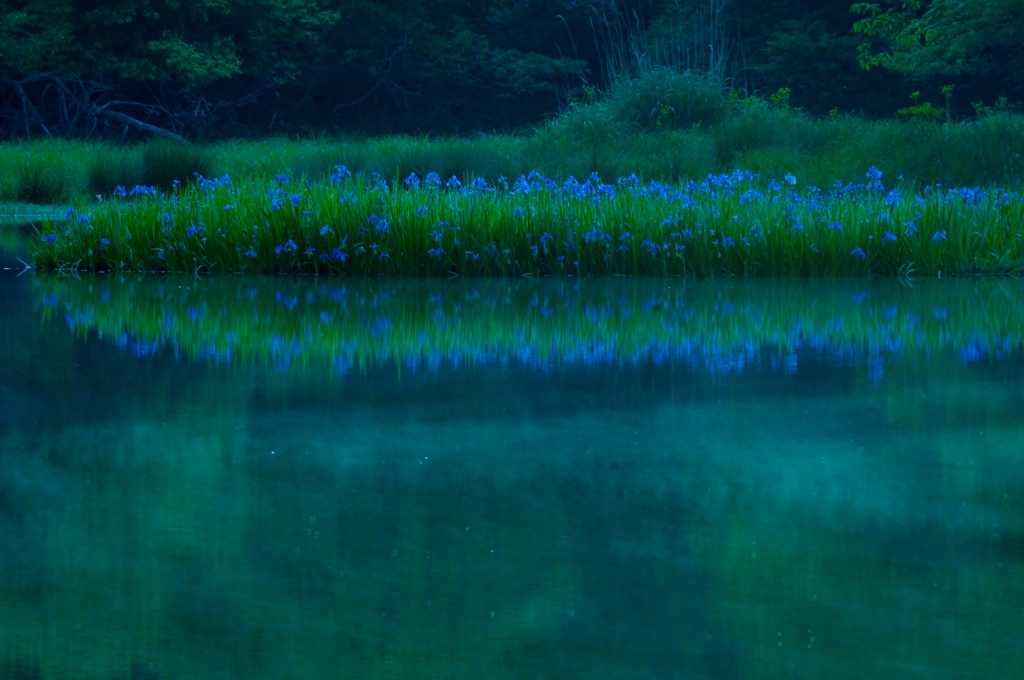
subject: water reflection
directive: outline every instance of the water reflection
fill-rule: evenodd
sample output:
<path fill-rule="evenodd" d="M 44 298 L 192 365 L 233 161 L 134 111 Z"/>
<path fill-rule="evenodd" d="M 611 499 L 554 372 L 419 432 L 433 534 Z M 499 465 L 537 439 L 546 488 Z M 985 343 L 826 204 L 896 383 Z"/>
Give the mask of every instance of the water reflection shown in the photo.
<path fill-rule="evenodd" d="M 0 677 L 91 678 L 351 677 L 644 678 L 843 678 L 900 677 L 1013 677 L 1024 664 L 1024 638 L 1017 623 L 1024 600 L 1024 367 L 1021 357 L 1020 282 L 990 281 L 909 287 L 884 282 L 480 282 L 452 285 L 434 282 L 59 279 L 0 280 L 1 398 L 0 467 Z"/>
<path fill-rule="evenodd" d="M 212 278 L 204 280 L 175 277 L 128 279 L 96 276 L 85 279 L 35 277 L 33 290 L 45 319 L 61 317 L 77 335 L 95 332 L 140 357 L 168 350 L 182 357 L 230 363 L 235 360 L 326 370 L 343 374 L 356 367 L 394 363 L 408 371 L 508 363 L 544 370 L 566 365 L 594 366 L 673 362 L 714 373 L 742 373 L 755 365 L 771 372 L 792 373 L 798 370 L 798 352 L 804 348 L 842 365 L 861 365 L 873 380 L 883 379 L 885 362 L 893 357 L 932 356 L 954 350 L 963 362 L 1002 361 L 1021 349 L 1024 337 L 1024 284 L 1006 279 L 944 283 L 931 280 L 910 286 L 893 281 L 834 280 L 830 281 L 757 280 L 732 282 L 571 280 L 506 282 L 492 280 L 468 282 Z"/>

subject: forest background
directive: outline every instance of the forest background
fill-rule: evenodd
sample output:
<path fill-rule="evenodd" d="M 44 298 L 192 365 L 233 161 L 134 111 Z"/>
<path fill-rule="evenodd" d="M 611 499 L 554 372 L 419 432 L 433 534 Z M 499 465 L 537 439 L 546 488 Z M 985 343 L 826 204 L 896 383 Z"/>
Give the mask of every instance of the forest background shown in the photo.
<path fill-rule="evenodd" d="M 734 91 L 775 97 L 816 116 L 852 114 L 869 118 L 972 117 L 984 107 L 1019 105 L 1024 87 L 1024 9 L 1020 0 L 914 0 L 856 4 L 839 0 L 426 0 L 2 0 L 0 8 L 0 139 L 52 136 L 146 137 L 156 128 L 197 141 L 269 135 L 506 132 L 536 127 L 577 101 L 587 101 L 640 68 L 661 66 L 703 73 Z"/>

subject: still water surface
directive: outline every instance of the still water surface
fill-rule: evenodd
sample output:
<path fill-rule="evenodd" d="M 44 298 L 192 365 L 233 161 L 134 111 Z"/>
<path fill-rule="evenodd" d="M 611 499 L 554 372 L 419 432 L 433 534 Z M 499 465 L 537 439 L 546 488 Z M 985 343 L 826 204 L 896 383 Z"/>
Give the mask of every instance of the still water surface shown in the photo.
<path fill-rule="evenodd" d="M 0 284 L 0 678 L 872 678 L 1020 678 L 1024 655 L 1024 286 L 1018 279 L 945 282 L 837 281 L 405 281 L 11 276 Z"/>

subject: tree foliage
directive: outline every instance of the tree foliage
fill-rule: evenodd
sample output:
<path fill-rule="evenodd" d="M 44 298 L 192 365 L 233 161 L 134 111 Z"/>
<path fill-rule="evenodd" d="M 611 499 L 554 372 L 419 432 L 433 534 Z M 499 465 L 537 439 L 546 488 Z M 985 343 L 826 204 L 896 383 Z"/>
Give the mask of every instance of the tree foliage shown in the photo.
<path fill-rule="evenodd" d="M 853 30 L 875 40 L 861 45 L 859 51 L 860 62 L 866 68 L 882 67 L 913 78 L 940 76 L 980 75 L 1005 79 L 1024 85 L 1024 7 L 1018 0 L 887 0 L 885 8 L 877 4 L 859 3 L 850 9 L 865 17 L 854 25 Z"/>
<path fill-rule="evenodd" d="M 0 5 L 0 73 L 7 77 L 44 70 L 85 79 L 125 82 L 167 82 L 193 88 L 242 74 L 274 74 L 300 69 L 313 54 L 326 31 L 337 22 L 340 15 L 325 2 L 314 0 L 122 0 L 107 2 L 98 0 L 3 0 Z"/>
<path fill-rule="evenodd" d="M 880 0 L 878 5 L 840 0 L 589 0 L 0 0 L 0 137 L 41 134 L 124 134 L 125 126 L 149 134 L 200 136 L 330 130 L 381 132 L 461 132 L 534 126 L 583 94 L 651 68 L 690 69 L 709 74 L 727 86 L 764 95 L 789 87 L 792 105 L 820 114 L 835 110 L 893 116 L 916 90 L 933 99 L 943 85 L 954 85 L 953 109 L 970 101 L 994 102 L 1000 95 L 1018 100 L 1024 77 L 1024 17 L 1019 0 Z"/>

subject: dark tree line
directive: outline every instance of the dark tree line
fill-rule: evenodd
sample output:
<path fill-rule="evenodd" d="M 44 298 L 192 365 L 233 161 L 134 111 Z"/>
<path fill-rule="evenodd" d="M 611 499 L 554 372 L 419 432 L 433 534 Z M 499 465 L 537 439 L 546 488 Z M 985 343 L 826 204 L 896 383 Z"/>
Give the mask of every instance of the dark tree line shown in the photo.
<path fill-rule="evenodd" d="M 883 0 L 877 5 L 846 0 L 332 0 L 0 0 L 0 134 L 4 139 L 43 135 L 151 135 L 205 137 L 328 130 L 460 133 L 535 126 L 589 86 L 600 89 L 642 60 L 705 71 L 748 93 L 769 93 L 789 87 L 792 104 L 819 115 L 835 110 L 886 117 L 907 104 L 912 90 L 938 100 L 940 87 L 952 85 L 952 106 L 969 113 L 971 102 L 1020 101 L 1024 77 L 1024 0 Z"/>

